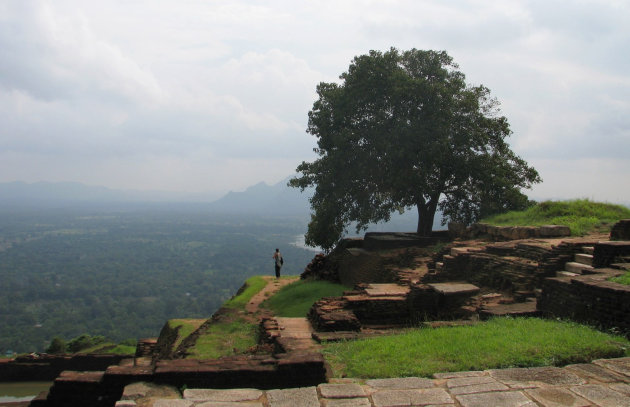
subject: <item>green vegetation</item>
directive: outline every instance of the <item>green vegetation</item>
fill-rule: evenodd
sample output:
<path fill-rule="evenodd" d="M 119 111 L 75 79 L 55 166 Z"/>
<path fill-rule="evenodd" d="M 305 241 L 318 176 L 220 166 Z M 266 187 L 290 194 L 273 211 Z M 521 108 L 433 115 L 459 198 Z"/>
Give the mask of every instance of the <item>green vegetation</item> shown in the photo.
<path fill-rule="evenodd" d="M 620 205 L 594 202 L 587 199 L 560 201 L 549 201 L 541 202 L 523 211 L 513 211 L 482 219 L 481 222 L 497 225 L 522 226 L 537 226 L 549 224 L 565 225 L 570 227 L 572 235 L 580 236 L 592 232 L 609 232 L 613 224 L 621 219 L 630 217 L 630 209 Z"/>
<path fill-rule="evenodd" d="M 430 235 L 437 208 L 447 220 L 469 223 L 487 215 L 527 207 L 528 199 L 520 190 L 541 181 L 537 172 L 511 150 L 505 140 L 511 132 L 507 118 L 500 115 L 499 104 L 486 87 L 467 84 L 458 66 L 445 51 L 399 50 L 392 48 L 386 52 L 372 51 L 354 58 L 347 71 L 340 75 L 341 82 L 321 83 L 317 86 L 318 99 L 310 112 L 307 131 L 318 139 L 317 159 L 311 163 L 304 162 L 297 167 L 298 176 L 290 180 L 290 186 L 301 188 L 315 187 L 314 195 L 310 200 L 313 213 L 305 239 L 307 244 L 330 250 L 342 236 L 347 227 L 354 223 L 359 231 L 371 223 L 389 220 L 393 212 L 416 207 L 418 215 L 417 234 Z"/>
<path fill-rule="evenodd" d="M 109 349 L 105 349 L 104 353 L 120 355 L 127 355 L 131 356 L 135 355 L 136 350 L 136 346 L 134 344 L 133 346 L 127 345 L 119 344 Z"/>
<path fill-rule="evenodd" d="M 181 343 L 181 342 L 196 330 L 207 320 L 205 319 L 174 319 L 168 321 L 168 325 L 170 330 L 177 330 L 177 338 L 173 345 L 173 349 L 176 349 Z"/>
<path fill-rule="evenodd" d="M 630 271 L 627 272 L 619 276 L 611 278 L 610 281 L 626 285 L 630 285 Z"/>
<path fill-rule="evenodd" d="M 325 356 L 331 363 L 335 376 L 374 378 L 417 376 L 427 377 L 437 372 L 441 372 L 514 367 L 527 367 L 588 362 L 596 358 L 619 357 L 629 354 L 630 342 L 622 336 L 613 336 L 576 323 L 532 318 L 498 318 L 471 326 L 429 329 L 414 329 L 402 334 L 361 340 L 327 344 L 324 349 Z"/>
<path fill-rule="evenodd" d="M 282 317 L 305 317 L 312 304 L 323 297 L 336 296 L 340 296 L 348 287 L 326 281 L 304 280 L 299 280 L 282 288 L 272 297 L 263 302 L 262 306 L 269 308 L 273 311 L 275 315 Z"/>
<path fill-rule="evenodd" d="M 111 208 L 80 207 L 36 210 L 0 208 L 0 335 L 0 355 L 11 349 L 15 353 L 42 352 L 55 336 L 67 341 L 84 333 L 107 336 L 113 343 L 129 338 L 155 337 L 166 321 L 175 318 L 208 318 L 237 291 L 246 279 L 254 275 L 273 274 L 272 252 L 278 246 L 288 261 L 282 272 L 297 275 L 313 256 L 313 252 L 290 245 L 304 232 L 307 220 L 295 218 L 271 218 L 243 215 L 224 215 L 209 213 L 206 206 L 175 204 L 167 206 L 138 204 Z"/>
<path fill-rule="evenodd" d="M 83 334 L 67 342 L 61 338 L 57 337 L 53 338 L 50 344 L 46 350 L 47 353 L 54 354 L 80 354 L 101 353 L 133 355 L 136 350 L 136 339 L 128 339 L 117 344 L 108 340 L 103 336 L 91 336 L 87 334 Z"/>
<path fill-rule="evenodd" d="M 243 352 L 249 348 L 256 346 L 258 337 L 258 326 L 239 318 L 233 320 L 221 321 L 215 322 L 198 338 L 194 347 L 189 349 L 187 358 L 192 359 L 213 359 L 234 354 Z"/>
<path fill-rule="evenodd" d="M 244 285 L 245 289 L 239 293 L 223 304 L 223 307 L 229 308 L 233 308 L 244 309 L 245 305 L 250 301 L 252 297 L 262 290 L 267 284 L 267 282 L 263 277 L 259 276 L 253 276 L 246 280 Z"/>

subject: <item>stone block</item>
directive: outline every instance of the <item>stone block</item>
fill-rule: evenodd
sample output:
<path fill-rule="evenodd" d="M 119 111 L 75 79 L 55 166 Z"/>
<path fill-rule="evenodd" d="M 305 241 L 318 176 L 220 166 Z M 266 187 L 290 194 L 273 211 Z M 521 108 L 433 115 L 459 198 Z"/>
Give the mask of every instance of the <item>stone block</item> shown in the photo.
<path fill-rule="evenodd" d="M 525 390 L 527 394 L 543 406 L 548 407 L 588 407 L 592 404 L 587 400 L 564 388 L 558 387 L 545 387 Z"/>
<path fill-rule="evenodd" d="M 392 390 L 413 389 L 423 389 L 435 387 L 433 380 L 429 379 L 414 377 L 407 377 L 405 378 L 375 379 L 369 380 L 366 381 L 366 385 L 376 389 L 388 389 Z"/>
<path fill-rule="evenodd" d="M 270 407 L 293 407 L 297 406 L 310 407 L 320 407 L 317 392 L 315 387 L 307 387 L 305 388 L 286 389 L 278 390 L 271 390 L 267 391 L 267 397 Z"/>
<path fill-rule="evenodd" d="M 255 401 L 262 397 L 263 393 L 261 390 L 253 389 L 186 389 L 183 394 L 184 399 L 200 401 L 231 402 Z"/>
<path fill-rule="evenodd" d="M 630 398 L 605 386 L 593 384 L 571 387 L 571 391 L 595 403 L 601 407 L 630 407 Z"/>
<path fill-rule="evenodd" d="M 495 392 L 483 393 L 460 395 L 455 397 L 463 407 L 487 407 L 491 406 L 512 407 L 536 407 L 538 406 L 520 391 L 513 391 L 511 392 Z"/>
<path fill-rule="evenodd" d="M 332 399 L 349 398 L 366 397 L 367 395 L 363 387 L 357 384 L 333 384 L 325 383 L 318 386 L 319 391 L 322 397 Z"/>
<path fill-rule="evenodd" d="M 573 385 L 585 384 L 584 380 L 575 374 L 563 369 L 554 367 L 539 367 L 537 368 L 515 368 L 496 370 L 490 370 L 490 375 L 499 381 L 513 388 L 523 388 L 544 386 Z"/>
<path fill-rule="evenodd" d="M 545 225 L 539 227 L 539 233 L 540 237 L 566 237 L 571 235 L 570 229 L 568 226 L 558 225 Z"/>
<path fill-rule="evenodd" d="M 449 405 L 454 404 L 454 401 L 447 391 L 440 388 L 433 388 L 431 389 L 397 390 L 381 390 L 372 394 L 372 399 L 375 407 L 408 406 L 445 405 Z"/>

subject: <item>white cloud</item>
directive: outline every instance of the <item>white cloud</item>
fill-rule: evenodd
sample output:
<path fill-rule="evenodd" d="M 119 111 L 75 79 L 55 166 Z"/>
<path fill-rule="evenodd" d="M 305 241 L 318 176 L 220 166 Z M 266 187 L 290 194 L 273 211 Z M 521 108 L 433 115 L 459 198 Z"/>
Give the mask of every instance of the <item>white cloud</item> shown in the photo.
<path fill-rule="evenodd" d="M 91 184 L 158 189 L 197 190 L 241 189 L 260 180 L 274 182 L 290 174 L 301 161 L 311 159 L 315 139 L 305 133 L 307 113 L 316 97 L 315 88 L 319 81 L 336 81 L 354 56 L 376 49 L 445 49 L 459 63 L 469 82 L 488 86 L 500 101 L 515 133 L 510 141 L 517 153 L 540 169 L 546 182 L 534 192 L 575 195 L 579 179 L 630 177 L 624 156 L 630 149 L 630 56 L 625 50 L 630 46 L 630 4 L 621 1 L 543 2 L 512 0 L 496 2 L 461 0 L 445 3 L 432 0 L 371 0 L 292 2 L 287 0 L 214 2 L 153 0 L 93 2 L 74 0 L 0 0 L 0 180 L 77 180 Z M 616 194 L 612 183 L 601 182 L 592 188 L 604 197 Z M 619 198 L 630 202 L 629 191 Z"/>

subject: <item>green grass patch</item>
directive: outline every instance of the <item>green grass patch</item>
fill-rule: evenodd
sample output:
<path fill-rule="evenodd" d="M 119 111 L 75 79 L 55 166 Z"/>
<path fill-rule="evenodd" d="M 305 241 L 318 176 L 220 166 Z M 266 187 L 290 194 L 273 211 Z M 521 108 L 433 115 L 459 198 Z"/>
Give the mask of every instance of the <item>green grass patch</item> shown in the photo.
<path fill-rule="evenodd" d="M 201 326 L 206 320 L 204 319 L 173 319 L 168 321 L 169 328 L 172 330 L 177 330 L 177 338 L 173 345 L 172 349 L 177 349 L 181 342 Z"/>
<path fill-rule="evenodd" d="M 205 333 L 200 336 L 194 346 L 188 350 L 188 359 L 213 359 L 240 353 L 257 344 L 258 332 L 258 325 L 245 322 L 242 318 L 227 322 L 217 322 L 212 324 Z"/>
<path fill-rule="evenodd" d="M 339 296 L 349 288 L 340 284 L 325 281 L 307 280 L 299 280 L 282 288 L 273 296 L 263 302 L 261 306 L 271 309 L 276 316 L 285 317 L 305 317 L 313 304 L 315 302 L 323 297 L 335 296 Z"/>
<path fill-rule="evenodd" d="M 483 219 L 479 222 L 496 225 L 511 226 L 538 226 L 551 224 L 568 226 L 571 230 L 572 235 L 581 236 L 593 232 L 609 232 L 613 224 L 619 220 L 630 217 L 630 209 L 621 205 L 595 202 L 585 199 L 580 200 L 560 201 L 549 201 L 541 202 L 523 211 L 513 211 Z"/>
<path fill-rule="evenodd" d="M 135 355 L 136 350 L 136 346 L 135 346 L 119 344 L 114 347 L 106 350 L 105 353 L 110 354 L 123 355 L 127 355 L 131 356 Z"/>
<path fill-rule="evenodd" d="M 263 277 L 259 276 L 253 276 L 246 280 L 244 285 L 245 289 L 240 292 L 229 300 L 223 304 L 223 307 L 229 308 L 233 308 L 244 309 L 245 305 L 250 301 L 252 297 L 262 290 L 267 284 L 267 282 Z"/>
<path fill-rule="evenodd" d="M 326 344 L 324 351 L 325 358 L 330 362 L 336 377 L 379 378 L 417 376 L 428 377 L 437 372 L 480 370 L 495 368 L 547 366 L 559 366 L 567 364 L 589 362 L 597 358 L 620 357 L 629 354 L 630 342 L 622 336 L 610 335 L 576 323 L 532 318 L 498 318 L 471 326 L 412 329 L 402 334 L 360 340 Z"/>
<path fill-rule="evenodd" d="M 620 283 L 618 284 L 630 285 L 630 271 L 627 272 L 619 276 L 608 279 L 613 282 Z"/>
<path fill-rule="evenodd" d="M 136 350 L 136 346 L 127 345 L 121 344 L 117 344 L 110 342 L 106 342 L 87 348 L 83 349 L 76 353 L 81 354 L 110 354 L 127 355 L 131 356 L 135 355 Z"/>

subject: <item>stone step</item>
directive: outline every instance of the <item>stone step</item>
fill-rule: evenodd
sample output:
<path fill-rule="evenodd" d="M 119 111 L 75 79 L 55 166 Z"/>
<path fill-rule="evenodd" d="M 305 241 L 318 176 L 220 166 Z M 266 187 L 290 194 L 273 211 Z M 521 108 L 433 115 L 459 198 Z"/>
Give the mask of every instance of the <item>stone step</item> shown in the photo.
<path fill-rule="evenodd" d="M 536 306 L 536 301 L 534 300 L 520 303 L 508 304 L 501 304 L 482 308 L 480 312 L 480 318 L 485 319 L 495 316 L 537 316 L 540 314 Z"/>
<path fill-rule="evenodd" d="M 566 271 L 578 274 L 584 274 L 584 270 L 589 271 L 593 269 L 593 267 L 591 266 L 576 262 L 567 262 L 565 266 Z"/>
<path fill-rule="evenodd" d="M 556 273 L 557 277 L 574 277 L 580 275 L 575 273 L 566 271 L 560 271 Z"/>
<path fill-rule="evenodd" d="M 590 266 L 592 266 L 593 262 L 593 255 L 590 254 L 578 253 L 576 254 L 575 255 L 575 262 L 583 264 Z"/>
<path fill-rule="evenodd" d="M 593 255 L 594 253 L 594 247 L 592 246 L 586 246 L 582 247 L 582 253 Z"/>
<path fill-rule="evenodd" d="M 621 270 L 630 271 L 630 262 L 626 263 L 614 263 L 609 266 L 614 269 Z"/>

